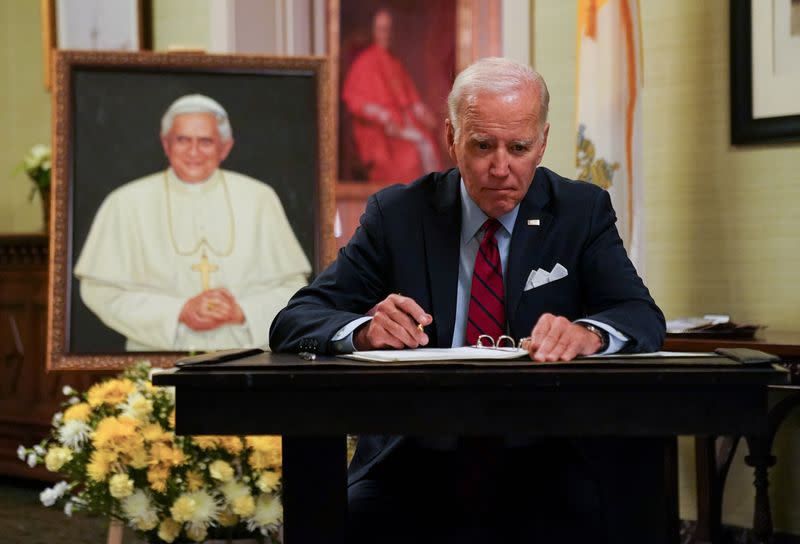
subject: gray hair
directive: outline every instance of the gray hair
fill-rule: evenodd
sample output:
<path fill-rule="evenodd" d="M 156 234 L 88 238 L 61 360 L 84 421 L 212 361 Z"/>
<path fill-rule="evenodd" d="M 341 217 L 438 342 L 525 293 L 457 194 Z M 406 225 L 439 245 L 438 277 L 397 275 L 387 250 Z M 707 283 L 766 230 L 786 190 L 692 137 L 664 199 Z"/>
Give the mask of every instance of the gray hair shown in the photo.
<path fill-rule="evenodd" d="M 486 57 L 478 60 L 459 73 L 454 82 L 447 99 L 448 116 L 457 137 L 460 127 L 459 113 L 464 101 L 483 92 L 494 94 L 502 94 L 517 90 L 528 85 L 534 85 L 538 90 L 540 102 L 538 117 L 541 127 L 547 121 L 549 106 L 549 92 L 543 77 L 529 66 L 510 59 L 495 57 Z"/>
<path fill-rule="evenodd" d="M 232 130 L 226 110 L 216 101 L 209 97 L 199 94 L 193 94 L 180 97 L 171 104 L 164 114 L 161 121 L 161 137 L 166 136 L 172 128 L 175 116 L 190 113 L 210 113 L 215 116 L 217 123 L 217 127 L 222 141 L 226 142 L 232 139 Z"/>

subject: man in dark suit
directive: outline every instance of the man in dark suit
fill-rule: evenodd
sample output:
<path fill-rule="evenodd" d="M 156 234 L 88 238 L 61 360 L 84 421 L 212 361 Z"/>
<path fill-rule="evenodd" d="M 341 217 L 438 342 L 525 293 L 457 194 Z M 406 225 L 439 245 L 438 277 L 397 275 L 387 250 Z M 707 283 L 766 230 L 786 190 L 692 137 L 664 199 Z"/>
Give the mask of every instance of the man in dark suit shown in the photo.
<path fill-rule="evenodd" d="M 329 354 L 368 349 L 462 346 L 482 333 L 530 338 L 524 343 L 534 361 L 568 361 L 583 354 L 657 351 L 664 337 L 664 318 L 629 260 L 614 224 L 616 219 L 607 193 L 593 185 L 568 180 L 539 165 L 547 145 L 549 96 L 543 78 L 528 67 L 505 59 L 482 59 L 457 76 L 448 100 L 449 114 L 444 126 L 450 153 L 459 168 L 425 176 L 406 186 L 393 186 L 371 196 L 357 232 L 332 265 L 309 286 L 299 291 L 271 325 L 270 340 L 273 351 L 312 351 Z M 512 437 L 478 440 L 439 437 L 362 436 L 349 471 L 350 526 L 354 541 L 384 542 L 393 537 L 436 541 L 532 542 L 567 541 L 625 541 L 609 502 L 624 500 L 629 494 L 616 469 L 624 468 L 627 479 L 654 477 L 646 459 L 656 459 L 659 443 L 526 439 Z M 613 505 L 635 517 L 636 503 Z"/>

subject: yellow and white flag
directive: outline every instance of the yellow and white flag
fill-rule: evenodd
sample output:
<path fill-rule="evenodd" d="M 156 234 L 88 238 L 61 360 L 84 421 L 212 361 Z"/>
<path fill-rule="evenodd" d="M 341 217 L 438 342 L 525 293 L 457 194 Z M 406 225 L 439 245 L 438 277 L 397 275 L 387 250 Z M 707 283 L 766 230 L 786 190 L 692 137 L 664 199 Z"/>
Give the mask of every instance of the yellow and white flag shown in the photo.
<path fill-rule="evenodd" d="M 577 41 L 577 93 L 576 121 L 577 137 L 576 162 L 578 178 L 598 185 L 608 190 L 618 217 L 617 226 L 630 256 L 640 275 L 644 273 L 643 234 L 643 216 L 641 141 L 642 59 L 638 0 L 578 0 Z"/>

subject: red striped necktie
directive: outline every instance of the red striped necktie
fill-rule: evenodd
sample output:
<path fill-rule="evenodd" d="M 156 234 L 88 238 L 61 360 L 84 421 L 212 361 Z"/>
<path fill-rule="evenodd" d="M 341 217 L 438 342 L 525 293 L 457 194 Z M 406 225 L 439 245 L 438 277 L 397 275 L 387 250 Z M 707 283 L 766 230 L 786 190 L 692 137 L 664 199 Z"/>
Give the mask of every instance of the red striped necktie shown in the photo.
<path fill-rule="evenodd" d="M 488 218 L 483 226 L 484 235 L 477 254 L 474 265 L 466 333 L 466 340 L 469 345 L 475 345 L 480 335 L 485 334 L 496 340 L 499 336 L 505 334 L 506 326 L 506 320 L 504 304 L 504 291 L 500 255 L 494 233 L 502 226 L 496 219 Z"/>

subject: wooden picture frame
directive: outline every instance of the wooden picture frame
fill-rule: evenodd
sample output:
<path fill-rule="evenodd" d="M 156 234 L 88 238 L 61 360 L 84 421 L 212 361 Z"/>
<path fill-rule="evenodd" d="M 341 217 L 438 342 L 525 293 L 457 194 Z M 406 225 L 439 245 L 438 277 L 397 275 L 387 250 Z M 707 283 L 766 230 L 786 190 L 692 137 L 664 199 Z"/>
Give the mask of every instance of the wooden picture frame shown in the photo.
<path fill-rule="evenodd" d="M 53 49 L 108 50 L 151 50 L 153 46 L 152 31 L 152 0 L 113 0 L 124 5 L 112 5 L 106 0 L 40 0 L 42 23 L 43 76 L 46 89 L 51 88 L 52 60 Z M 82 10 L 75 13 L 74 17 L 65 17 L 65 13 L 71 7 L 70 3 L 79 2 Z M 104 40 L 101 33 L 103 28 L 113 27 L 114 41 Z M 124 29 L 128 36 L 119 41 L 117 28 Z M 94 45 L 83 39 L 92 35 L 96 36 Z M 91 22 L 86 15 L 98 12 Z M 93 23 L 99 28 L 90 28 Z M 71 32 L 65 33 L 65 29 Z"/>
<path fill-rule="evenodd" d="M 730 0 L 730 78 L 731 144 L 737 145 L 800 142 L 800 69 L 793 74 L 776 74 L 774 70 L 775 39 L 774 16 L 775 0 L 753 2 L 749 0 Z M 760 115 L 759 110 L 766 112 Z"/>
<path fill-rule="evenodd" d="M 425 137 L 438 154 L 438 164 L 433 169 L 441 169 L 452 166 L 444 141 L 444 119 L 446 115 L 446 97 L 455 75 L 480 57 L 501 55 L 501 0 L 391 0 L 378 4 L 368 0 L 327 0 L 327 47 L 331 63 L 332 87 L 337 145 L 335 157 L 337 207 L 342 228 L 337 244 L 343 246 L 354 231 L 369 195 L 394 182 L 406 183 L 423 174 L 425 161 L 421 161 L 419 172 L 401 174 L 396 157 L 387 163 L 397 176 L 393 179 L 370 180 L 363 164 L 356 168 L 351 167 L 357 154 L 347 108 L 344 104 L 342 88 L 350 67 L 356 58 L 370 46 L 372 27 L 377 11 L 388 10 L 392 19 L 392 44 L 390 51 L 408 74 L 415 89 L 436 122 L 427 127 Z M 375 146 L 373 138 L 365 135 L 364 140 Z M 354 170 L 360 170 L 361 176 L 352 176 Z"/>
<path fill-rule="evenodd" d="M 53 99 L 53 186 L 51 202 L 48 369 L 117 369 L 143 358 L 158 366 L 169 366 L 185 351 L 127 352 L 125 340 L 100 320 L 83 302 L 73 270 L 98 210 L 113 190 L 139 177 L 165 171 L 168 164 L 159 136 L 161 116 L 177 97 L 198 93 L 214 98 L 228 111 L 235 146 L 219 168 L 248 176 L 271 186 L 280 201 L 288 223 L 312 267 L 312 277 L 336 257 L 333 236 L 334 196 L 332 172 L 333 138 L 329 98 L 329 73 L 326 59 L 311 57 L 275 57 L 186 53 L 146 53 L 57 51 Z M 255 232 L 255 225 L 238 224 L 245 215 L 234 209 L 229 202 L 231 233 Z M 115 241 L 121 259 L 142 257 L 126 253 L 126 240 Z M 245 270 L 266 260 L 245 253 Z M 271 323 L 262 323 L 258 331 L 267 330 Z M 174 220 L 170 217 L 167 230 L 172 231 Z"/>

